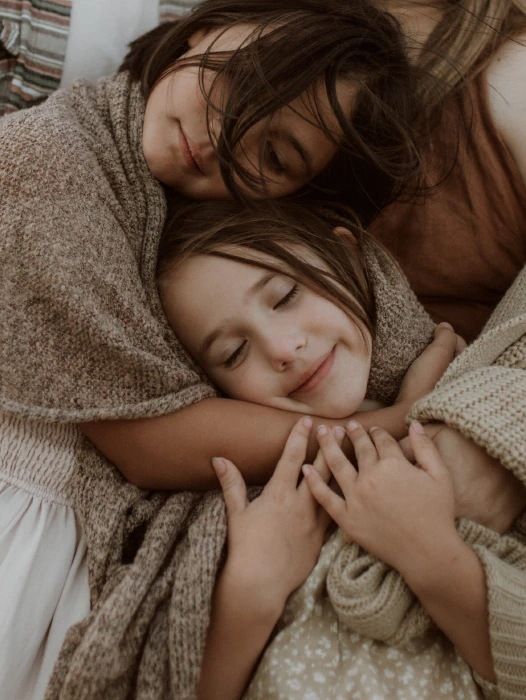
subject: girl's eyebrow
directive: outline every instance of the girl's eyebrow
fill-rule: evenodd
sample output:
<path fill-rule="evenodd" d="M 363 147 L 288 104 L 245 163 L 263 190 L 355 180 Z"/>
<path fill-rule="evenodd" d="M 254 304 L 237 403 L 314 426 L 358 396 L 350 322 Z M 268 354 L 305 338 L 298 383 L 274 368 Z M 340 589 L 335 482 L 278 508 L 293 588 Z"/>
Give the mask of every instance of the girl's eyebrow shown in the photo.
<path fill-rule="evenodd" d="M 224 326 L 219 326 L 206 335 L 199 348 L 200 355 L 204 355 L 208 353 L 212 345 L 224 331 Z M 263 274 L 246 292 L 244 296 L 246 298 L 254 295 L 263 289 L 276 275 L 276 273 L 270 271 Z"/>

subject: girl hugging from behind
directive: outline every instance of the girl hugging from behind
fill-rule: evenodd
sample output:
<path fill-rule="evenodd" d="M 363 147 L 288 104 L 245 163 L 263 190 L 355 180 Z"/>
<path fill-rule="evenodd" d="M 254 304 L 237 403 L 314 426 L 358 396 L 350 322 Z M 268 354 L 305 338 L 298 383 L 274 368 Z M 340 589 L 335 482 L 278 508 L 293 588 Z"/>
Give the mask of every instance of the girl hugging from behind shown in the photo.
<path fill-rule="evenodd" d="M 158 274 L 160 298 L 169 323 L 196 362 L 227 396 L 307 415 L 296 424 L 273 476 L 258 498 L 249 503 L 243 478 L 233 463 L 218 456 L 213 464 L 224 492 L 229 516 L 228 558 L 217 585 L 201 679 L 199 700 L 240 697 L 290 594 L 304 582 L 315 565 L 331 518 L 338 524 L 344 537 L 399 571 L 437 625 L 459 649 L 458 659 L 449 647 L 447 662 L 413 651 L 404 661 L 442 669 L 425 691 L 438 693 L 438 679 L 458 682 L 474 699 L 478 692 L 466 662 L 483 675 L 492 678 L 482 569 L 476 556 L 456 532 L 454 480 L 442 456 L 416 423 L 410 431 L 411 448 L 421 469 L 415 469 L 393 437 L 380 426 L 367 431 L 354 419 L 344 428 L 319 426 L 316 432 L 320 450 L 312 466 L 304 465 L 313 416 L 336 420 L 374 406 L 379 425 L 390 404 L 415 400 L 430 391 L 464 343 L 446 323 L 435 327 L 419 305 L 394 261 L 353 224 L 337 226 L 338 214 L 282 200 L 278 207 L 241 210 L 233 203 L 180 207 L 168 223 L 160 248 Z M 249 698 L 272 697 L 286 690 L 292 698 L 312 690 L 304 684 L 295 696 L 286 684 L 277 691 L 275 670 L 249 689 Z M 340 487 L 340 496 L 326 485 L 332 474 Z M 466 582 L 453 590 L 451 582 L 457 580 L 460 566 Z M 351 443 L 355 458 L 352 464 L 344 454 Z M 278 662 L 281 676 L 286 678 L 288 665 Z M 344 678 L 332 679 L 333 692 Z M 397 680 L 388 687 L 395 693 Z"/>

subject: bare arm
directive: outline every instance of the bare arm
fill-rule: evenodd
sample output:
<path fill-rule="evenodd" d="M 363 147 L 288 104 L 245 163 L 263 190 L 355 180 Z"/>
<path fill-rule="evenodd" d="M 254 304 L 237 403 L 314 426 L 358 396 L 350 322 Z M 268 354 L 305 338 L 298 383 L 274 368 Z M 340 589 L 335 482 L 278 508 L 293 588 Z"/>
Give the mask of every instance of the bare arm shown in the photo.
<path fill-rule="evenodd" d="M 87 436 L 120 470 L 128 481 L 144 488 L 183 490 L 217 488 L 217 481 L 211 465 L 211 458 L 222 455 L 236 464 L 249 484 L 263 484 L 269 479 L 281 455 L 287 438 L 298 417 L 295 413 L 230 399 L 204 399 L 169 415 L 146 419 L 82 423 L 81 428 Z M 450 328 L 441 324 L 435 332 L 435 339 L 411 366 L 406 375 L 396 402 L 393 406 L 355 414 L 366 429 L 375 426 L 383 427 L 398 440 L 406 434 L 404 419 L 412 403 L 432 389 L 453 358 L 458 338 Z M 308 459 L 313 460 L 318 443 L 312 436 L 309 441 Z M 322 419 L 327 426 L 344 425 L 350 418 L 339 420 Z M 321 418 L 313 417 L 315 426 L 322 422 Z M 351 446 L 347 441 L 346 451 L 351 452 Z"/>
<path fill-rule="evenodd" d="M 215 589 L 210 624 L 204 654 L 197 700 L 239 700 L 290 593 L 302 583 L 315 565 L 329 520 L 327 515 L 317 504 L 304 481 L 297 485 L 301 467 L 305 460 L 310 427 L 308 418 L 302 418 L 294 427 L 272 477 L 258 498 L 249 503 L 241 474 L 232 463 L 219 459 L 216 465 L 228 512 L 228 558 Z M 319 454 L 313 466 L 324 480 L 328 480 L 330 474 Z"/>
<path fill-rule="evenodd" d="M 405 580 L 438 626 L 456 646 L 469 665 L 483 677 L 492 682 L 496 682 L 490 644 L 488 614 L 486 581 L 483 566 L 474 551 L 460 539 L 457 533 L 451 533 L 451 539 L 442 538 L 435 541 L 433 548 L 421 553 L 413 552 L 412 560 L 407 559 L 407 568 L 400 571 Z"/>
<path fill-rule="evenodd" d="M 81 426 L 87 436 L 120 470 L 128 481 L 144 488 L 169 489 L 208 489 L 217 487 L 217 480 L 211 464 L 212 457 L 223 456 L 236 464 L 249 484 L 263 484 L 269 479 L 282 453 L 287 437 L 298 418 L 297 414 L 239 401 L 218 398 L 204 400 L 168 415 L 148 419 L 86 423 Z M 356 415 L 365 426 L 381 425 L 400 440 L 406 433 L 404 419 L 410 404 L 400 403 L 393 406 Z M 309 440 L 308 460 L 313 459 L 317 446 L 315 438 Z M 335 425 L 339 422 L 323 419 L 325 424 Z M 315 419 L 315 424 L 321 423 L 321 419 Z"/>

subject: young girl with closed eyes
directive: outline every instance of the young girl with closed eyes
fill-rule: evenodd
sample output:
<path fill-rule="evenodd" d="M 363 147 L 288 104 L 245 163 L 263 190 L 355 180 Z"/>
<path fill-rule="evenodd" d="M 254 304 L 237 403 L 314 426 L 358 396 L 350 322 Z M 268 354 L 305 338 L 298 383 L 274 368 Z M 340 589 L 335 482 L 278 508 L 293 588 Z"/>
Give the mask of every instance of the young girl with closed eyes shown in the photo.
<path fill-rule="evenodd" d="M 430 326 L 408 299 L 412 296 L 391 260 L 391 287 L 381 287 L 370 256 L 386 254 L 341 226 L 333 229 L 316 212 L 282 201 L 280 214 L 243 212 L 228 204 L 209 210 L 191 205 L 168 224 L 160 249 L 158 273 L 159 293 L 168 321 L 191 355 L 227 396 L 309 415 L 295 425 L 276 471 L 258 499 L 248 504 L 243 477 L 231 461 L 218 458 L 213 463 L 225 496 L 229 517 L 228 558 L 217 585 L 198 698 L 240 698 L 253 668 L 292 591 L 302 583 L 316 562 L 331 515 L 347 537 L 399 571 L 437 624 L 480 676 L 494 680 L 488 635 L 484 574 L 478 558 L 457 533 L 454 480 L 445 461 L 418 424 L 410 430 L 411 443 L 421 471 L 408 462 L 393 436 L 373 423 L 369 434 L 355 419 L 344 429 L 319 426 L 316 433 L 321 450 L 312 466 L 303 466 L 312 425 L 311 415 L 338 420 L 366 407 L 363 399 L 394 396 L 388 382 L 399 387 L 398 400 L 430 391 L 462 343 L 447 326 L 438 326 L 430 346 Z M 384 368 L 382 392 L 375 394 L 379 357 L 372 344 L 392 342 L 397 351 L 384 355 L 383 363 L 404 362 L 402 337 L 418 359 L 399 370 Z M 353 445 L 357 468 L 340 451 L 345 433 Z M 343 491 L 339 497 L 324 484 L 332 473 Z M 372 411 L 378 424 L 394 406 Z M 398 297 L 393 308 L 379 295 Z M 474 684 L 469 697 L 478 696 Z M 400 288 L 409 296 L 403 302 Z"/>

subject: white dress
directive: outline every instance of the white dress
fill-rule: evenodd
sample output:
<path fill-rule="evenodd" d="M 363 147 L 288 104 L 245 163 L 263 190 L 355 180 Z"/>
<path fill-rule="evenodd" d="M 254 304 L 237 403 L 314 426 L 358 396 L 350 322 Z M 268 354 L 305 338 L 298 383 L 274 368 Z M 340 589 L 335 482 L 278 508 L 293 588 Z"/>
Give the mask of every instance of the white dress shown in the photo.
<path fill-rule="evenodd" d="M 73 508 L 73 491 L 71 482 L 81 438 L 78 427 L 67 424 L 54 424 L 26 420 L 0 413 L 0 693 L 2 700 L 42 700 L 67 629 L 87 615 L 90 609 L 85 540 Z"/>

